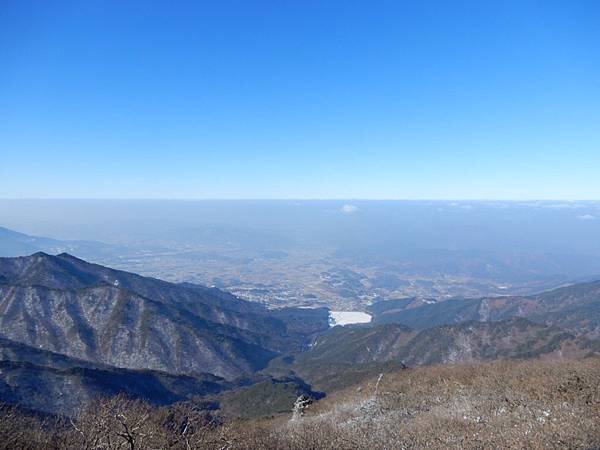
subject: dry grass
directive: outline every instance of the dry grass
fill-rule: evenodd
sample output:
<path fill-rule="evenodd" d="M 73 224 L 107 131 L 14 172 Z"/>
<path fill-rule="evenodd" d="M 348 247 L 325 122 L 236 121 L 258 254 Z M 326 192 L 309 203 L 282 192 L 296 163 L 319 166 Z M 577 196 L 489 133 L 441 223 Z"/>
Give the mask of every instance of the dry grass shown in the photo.
<path fill-rule="evenodd" d="M 354 449 L 392 449 L 413 448 L 446 449 L 524 448 L 528 449 L 567 448 L 600 449 L 600 359 L 595 358 L 581 361 L 561 362 L 530 361 L 432 367 L 399 372 L 383 378 L 378 395 L 374 397 L 374 381 L 344 391 L 319 403 L 300 423 L 284 423 L 275 420 L 255 425 L 253 441 L 238 448 L 289 449 L 319 449 L 323 448 Z"/>
<path fill-rule="evenodd" d="M 2 410 L 0 424 L 0 448 L 81 449 L 254 449 L 308 450 L 313 449 L 470 449 L 505 448 L 542 449 L 555 448 L 586 449 L 600 448 L 600 358 L 591 358 L 586 360 L 557 362 L 545 361 L 508 362 L 432 367 L 402 371 L 384 376 L 375 395 L 375 379 L 345 390 L 312 405 L 303 419 L 291 422 L 291 414 L 268 419 L 218 424 L 203 413 L 186 406 L 159 410 L 121 397 L 101 401 L 72 422 L 45 423 L 20 415 L 12 409 Z"/>

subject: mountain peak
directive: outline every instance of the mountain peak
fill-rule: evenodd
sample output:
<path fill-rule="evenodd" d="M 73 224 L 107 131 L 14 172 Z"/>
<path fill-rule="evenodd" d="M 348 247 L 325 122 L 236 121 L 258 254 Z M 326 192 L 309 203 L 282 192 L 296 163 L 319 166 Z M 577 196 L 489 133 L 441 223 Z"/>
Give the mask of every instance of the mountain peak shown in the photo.
<path fill-rule="evenodd" d="M 42 251 L 39 251 L 32 254 L 31 257 L 46 258 L 50 258 L 54 256 Z"/>
<path fill-rule="evenodd" d="M 83 261 L 85 261 L 79 258 L 66 252 L 63 252 L 56 255 L 57 257 L 65 259 L 70 259 L 74 260 Z"/>

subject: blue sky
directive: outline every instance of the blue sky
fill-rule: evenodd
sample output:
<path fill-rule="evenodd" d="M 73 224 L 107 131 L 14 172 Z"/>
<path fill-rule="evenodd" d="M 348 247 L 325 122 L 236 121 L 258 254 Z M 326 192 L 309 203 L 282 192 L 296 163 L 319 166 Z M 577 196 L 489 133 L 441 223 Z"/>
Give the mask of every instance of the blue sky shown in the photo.
<path fill-rule="evenodd" d="M 0 6 L 0 198 L 197 198 L 600 199 L 600 2 L 594 1 L 403 2 L 399 1 L 239 1 L 191 2 L 127 1 L 48 1 L 4 0 Z"/>

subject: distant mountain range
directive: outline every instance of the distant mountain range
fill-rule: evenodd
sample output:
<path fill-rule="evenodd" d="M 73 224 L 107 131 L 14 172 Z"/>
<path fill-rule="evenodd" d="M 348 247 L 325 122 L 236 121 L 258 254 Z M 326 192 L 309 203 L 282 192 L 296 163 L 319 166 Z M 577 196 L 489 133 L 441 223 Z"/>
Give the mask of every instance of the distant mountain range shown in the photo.
<path fill-rule="evenodd" d="M 0 257 L 5 257 L 26 256 L 40 251 L 52 254 L 56 254 L 65 252 L 74 253 L 79 256 L 88 258 L 92 256 L 107 254 L 111 251 L 115 251 L 115 247 L 101 242 L 76 240 L 68 241 L 60 240 L 44 237 L 40 237 L 32 236 L 5 228 L 0 226 Z"/>
<path fill-rule="evenodd" d="M 595 339 L 600 337 L 600 281 L 580 283 L 531 296 L 517 296 L 491 297 L 475 299 L 454 299 L 438 302 L 425 302 L 408 299 L 385 301 L 374 304 L 370 309 L 375 324 L 400 323 L 413 328 L 425 328 L 446 324 L 453 324 L 468 321 L 496 321 L 514 317 L 523 317 L 537 323 L 556 326 L 575 334 Z"/>

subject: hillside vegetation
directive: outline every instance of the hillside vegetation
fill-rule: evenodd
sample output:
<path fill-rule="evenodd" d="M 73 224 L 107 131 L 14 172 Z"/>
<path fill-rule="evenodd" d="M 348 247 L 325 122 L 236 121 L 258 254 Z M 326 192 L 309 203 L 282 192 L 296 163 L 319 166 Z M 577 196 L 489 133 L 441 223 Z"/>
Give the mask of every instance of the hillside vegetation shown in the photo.
<path fill-rule="evenodd" d="M 405 448 L 456 449 L 507 448 L 545 449 L 550 448 L 592 449 L 600 445 L 600 358 L 588 358 L 580 361 L 519 361 L 437 366 L 403 370 L 372 379 L 338 392 L 309 406 L 303 415 L 293 420 L 290 412 L 266 419 L 225 421 L 187 404 L 158 408 L 122 397 L 100 400 L 71 420 L 49 417 L 41 419 L 9 407 L 0 409 L 0 448 L 72 449 L 91 448 L 115 449 L 138 448 L 274 450 L 327 449 L 400 449 Z"/>
<path fill-rule="evenodd" d="M 249 449 L 391 449 L 414 448 L 443 449 L 524 448 L 534 449 L 553 448 L 591 449 L 600 447 L 600 358 L 590 358 L 574 362 L 538 361 L 519 361 L 437 366 L 401 371 L 375 378 L 332 395 L 308 408 L 305 417 L 291 422 L 288 417 L 246 424 L 234 430 L 250 436 L 246 442 L 236 441 L 234 448 Z"/>

